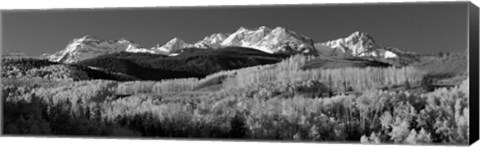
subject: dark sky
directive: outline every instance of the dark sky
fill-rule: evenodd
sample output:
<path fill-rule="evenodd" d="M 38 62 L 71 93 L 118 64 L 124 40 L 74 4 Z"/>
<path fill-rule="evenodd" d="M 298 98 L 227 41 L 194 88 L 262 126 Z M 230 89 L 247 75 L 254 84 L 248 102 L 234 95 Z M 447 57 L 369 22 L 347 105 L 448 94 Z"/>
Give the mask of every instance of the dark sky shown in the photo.
<path fill-rule="evenodd" d="M 64 48 L 70 40 L 89 34 L 96 36 L 101 39 L 115 39 L 126 38 L 149 48 L 157 44 L 163 44 L 174 37 L 178 37 L 188 42 L 198 41 L 208 35 L 219 32 L 230 33 L 235 31 L 241 26 L 252 28 L 265 25 L 271 28 L 281 26 L 312 38 L 316 42 L 321 42 L 347 36 L 357 30 L 368 32 L 379 44 L 422 53 L 445 51 L 455 52 L 466 50 L 467 18 L 467 2 L 457 2 L 455 3 L 426 3 L 367 5 L 327 5 L 277 6 L 223 7 L 170 8 L 160 7 L 156 8 L 116 9 L 51 10 L 9 11 L 2 13 L 3 49 L 21 51 L 33 56 L 58 51 Z"/>

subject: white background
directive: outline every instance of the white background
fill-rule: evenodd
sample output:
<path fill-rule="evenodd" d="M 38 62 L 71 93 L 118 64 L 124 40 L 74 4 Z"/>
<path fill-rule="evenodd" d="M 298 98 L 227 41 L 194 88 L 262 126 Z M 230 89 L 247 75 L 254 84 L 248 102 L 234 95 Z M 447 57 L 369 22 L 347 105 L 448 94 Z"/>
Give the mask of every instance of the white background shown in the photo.
<path fill-rule="evenodd" d="M 158 6 L 162 7 L 169 6 L 184 6 L 227 5 L 249 5 L 272 4 L 306 4 L 317 3 L 324 4 L 329 3 L 344 4 L 352 3 L 405 2 L 426 2 L 426 0 L 342 0 L 235 0 L 233 1 L 219 0 L 145 0 L 0 0 L 0 10 L 21 9 L 41 9 L 64 8 L 94 8 L 117 7 L 149 7 Z M 35 147 L 39 146 L 86 147 L 98 146 L 109 147 L 136 147 L 159 146 L 171 146 L 178 147 L 183 146 L 198 147 L 202 146 L 215 147 L 249 147 L 260 146 L 264 147 L 268 146 L 283 147 L 291 146 L 300 147 L 327 146 L 341 147 L 352 146 L 360 146 L 364 147 L 376 145 L 346 144 L 331 144 L 309 143 L 270 142 L 224 141 L 192 140 L 166 140 L 138 139 L 134 140 L 130 139 L 104 139 L 82 138 L 57 138 L 35 137 L 0 137 L 0 146 L 30 146 Z M 471 0 L 478 6 L 479 6 L 478 0 Z M 480 146 L 479 141 L 473 146 Z M 388 145 L 391 146 L 401 146 L 399 145 Z M 434 0 L 437 1 L 446 1 L 444 0 Z M 1 38 L 0 41 L 1 46 Z"/>

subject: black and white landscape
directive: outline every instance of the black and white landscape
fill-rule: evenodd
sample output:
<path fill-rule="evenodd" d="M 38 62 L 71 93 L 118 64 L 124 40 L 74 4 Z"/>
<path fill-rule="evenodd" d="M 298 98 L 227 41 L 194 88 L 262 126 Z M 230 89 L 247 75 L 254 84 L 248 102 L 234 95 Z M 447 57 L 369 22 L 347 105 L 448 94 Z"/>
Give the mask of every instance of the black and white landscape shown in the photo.
<path fill-rule="evenodd" d="M 376 41 L 375 35 L 361 30 L 354 31 L 341 38 L 332 37 L 326 41 L 315 40 L 301 32 L 282 26 L 265 26 L 260 24 L 254 27 L 245 27 L 239 24 L 228 32 L 214 32 L 194 42 L 187 42 L 178 37 L 160 42 L 152 47 L 142 45 L 126 38 L 99 38 L 92 34 L 77 37 L 68 42 L 65 48 L 38 56 L 28 56 L 28 52 L 2 51 L 2 71 L 3 133 L 7 135 L 62 136 L 108 136 L 163 138 L 191 138 L 296 141 L 420 144 L 469 144 L 469 74 L 467 68 L 467 50 L 461 47 L 455 52 L 443 52 L 440 48 L 437 52 L 421 53 L 404 48 L 398 48 Z"/>

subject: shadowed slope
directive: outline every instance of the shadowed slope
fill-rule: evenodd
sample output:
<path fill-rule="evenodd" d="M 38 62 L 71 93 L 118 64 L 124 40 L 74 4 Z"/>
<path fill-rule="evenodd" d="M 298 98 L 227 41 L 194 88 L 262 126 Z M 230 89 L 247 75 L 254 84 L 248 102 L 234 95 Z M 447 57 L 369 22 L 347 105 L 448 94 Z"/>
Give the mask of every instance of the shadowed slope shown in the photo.
<path fill-rule="evenodd" d="M 202 77 L 220 71 L 225 70 L 236 69 L 245 67 L 275 63 L 280 61 L 287 55 L 271 54 L 248 48 L 236 47 L 226 47 L 228 48 L 214 49 L 205 49 L 189 48 L 176 51 L 182 54 L 175 56 L 169 56 L 134 53 L 123 52 L 105 55 L 79 62 L 78 65 L 89 66 L 106 69 L 110 71 L 123 73 L 145 80 L 157 80 L 174 78 L 197 77 Z"/>

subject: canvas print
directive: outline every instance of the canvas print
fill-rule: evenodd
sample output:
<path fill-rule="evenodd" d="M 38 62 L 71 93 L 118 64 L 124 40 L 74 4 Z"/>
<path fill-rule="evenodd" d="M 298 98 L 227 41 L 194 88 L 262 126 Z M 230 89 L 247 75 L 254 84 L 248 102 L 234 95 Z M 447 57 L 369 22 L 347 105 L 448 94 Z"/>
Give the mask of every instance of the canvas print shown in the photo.
<path fill-rule="evenodd" d="M 467 145 L 471 138 L 470 127 L 468 26 L 469 2 L 435 3 L 275 5 L 241 6 L 124 8 L 86 9 L 20 10 L 6 10 L 2 12 L 2 54 L 1 58 L 2 102 L 2 134 L 7 136 L 86 137 L 170 139 L 244 140 L 253 141 L 290 141 L 330 143 L 402 144 L 444 144 Z"/>

